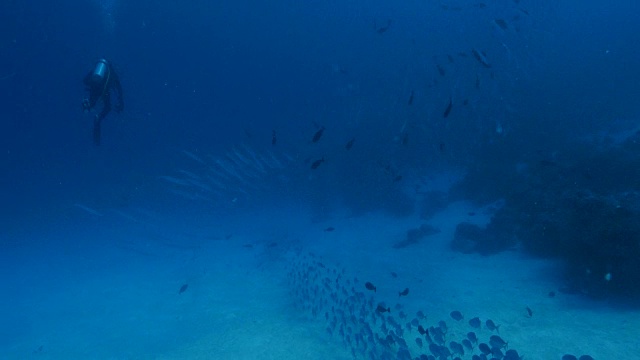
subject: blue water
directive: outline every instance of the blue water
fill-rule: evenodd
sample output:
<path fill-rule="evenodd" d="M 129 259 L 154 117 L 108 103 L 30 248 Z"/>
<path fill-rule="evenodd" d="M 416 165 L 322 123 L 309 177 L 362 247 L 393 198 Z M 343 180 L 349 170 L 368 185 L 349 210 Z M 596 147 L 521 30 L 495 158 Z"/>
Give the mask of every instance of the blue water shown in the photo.
<path fill-rule="evenodd" d="M 640 4 L 636 1 L 372 1 L 209 1 L 38 0 L 0 3 L 0 314 L 0 359 L 311 358 L 403 358 L 402 345 L 372 342 L 366 350 L 336 332 L 323 313 L 331 308 L 303 291 L 317 284 L 295 274 L 296 269 L 324 275 L 310 259 L 319 256 L 328 269 L 344 271 L 343 279 L 359 279 L 354 288 L 332 288 L 356 307 L 364 281 L 375 281 L 382 290 L 373 301 L 399 302 L 407 313 L 434 311 L 429 327 L 455 310 L 502 322 L 501 335 L 529 359 L 561 359 L 564 354 L 590 354 L 595 358 L 629 358 L 634 326 L 640 323 L 639 295 L 632 285 L 640 279 L 639 211 L 637 145 L 640 114 Z M 123 86 L 125 110 L 110 113 L 103 122 L 101 146 L 91 140 L 93 113 L 82 112 L 83 78 L 103 56 L 113 64 Z M 464 221 L 487 231 L 485 247 L 472 247 L 455 228 Z M 412 358 L 433 353 L 417 347 L 415 330 L 405 336 Z M 483 268 L 496 291 L 487 292 L 486 282 L 472 279 Z M 412 239 L 423 223 L 441 232 Z M 503 267 L 521 265 L 508 280 L 499 280 Z M 368 323 L 378 315 L 373 308 L 359 319 Z M 533 309 L 532 323 L 521 315 L 526 307 Z M 395 295 L 407 286 L 412 290 L 406 299 Z M 454 324 L 452 335 L 468 330 Z M 429 296 L 439 290 L 456 296 Z M 444 267 L 451 277 L 433 274 Z M 407 249 L 396 244 L 410 239 Z M 388 278 L 393 271 L 403 282 Z"/>

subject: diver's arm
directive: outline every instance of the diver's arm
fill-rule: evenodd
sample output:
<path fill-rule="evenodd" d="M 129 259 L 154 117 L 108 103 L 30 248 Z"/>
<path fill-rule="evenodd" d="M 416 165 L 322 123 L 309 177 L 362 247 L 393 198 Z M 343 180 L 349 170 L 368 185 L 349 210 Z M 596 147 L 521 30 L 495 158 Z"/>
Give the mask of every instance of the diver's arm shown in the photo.
<path fill-rule="evenodd" d="M 114 76 L 115 75 L 113 79 L 114 83 L 114 88 L 117 93 L 117 99 L 116 110 L 117 112 L 121 112 L 124 110 L 123 93 L 120 81 L 119 82 L 119 78 L 114 72 Z"/>

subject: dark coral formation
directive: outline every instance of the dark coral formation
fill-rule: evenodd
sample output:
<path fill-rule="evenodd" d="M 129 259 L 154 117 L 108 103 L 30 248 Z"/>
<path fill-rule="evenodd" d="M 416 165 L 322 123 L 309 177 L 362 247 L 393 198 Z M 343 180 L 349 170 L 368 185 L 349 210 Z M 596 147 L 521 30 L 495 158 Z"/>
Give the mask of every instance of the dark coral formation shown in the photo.
<path fill-rule="evenodd" d="M 496 212 L 486 229 L 467 224 L 459 224 L 452 246 L 458 251 L 488 254 L 508 249 L 519 242 L 526 251 L 537 256 L 561 259 L 566 263 L 566 290 L 595 297 L 620 296 L 640 297 L 640 236 L 640 159 L 637 139 L 633 137 L 618 146 L 602 148 L 578 146 L 551 160 L 529 160 L 504 166 L 499 169 L 500 181 L 490 182 L 496 176 L 495 169 L 471 171 L 456 189 L 457 195 L 471 198 L 481 203 L 500 198 L 504 199 L 504 206 Z"/>

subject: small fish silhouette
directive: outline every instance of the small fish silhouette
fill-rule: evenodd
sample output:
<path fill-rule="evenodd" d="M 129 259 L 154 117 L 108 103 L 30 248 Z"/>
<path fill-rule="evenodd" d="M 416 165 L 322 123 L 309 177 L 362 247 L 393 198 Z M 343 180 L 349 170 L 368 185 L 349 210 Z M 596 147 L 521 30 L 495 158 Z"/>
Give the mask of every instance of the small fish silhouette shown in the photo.
<path fill-rule="evenodd" d="M 376 286 L 375 286 L 370 282 L 366 282 L 365 284 L 365 288 L 368 290 L 370 290 L 376 292 Z"/>
<path fill-rule="evenodd" d="M 324 127 L 321 127 L 314 135 L 312 139 L 313 144 L 314 143 L 318 142 L 321 138 L 325 129 Z"/>
<path fill-rule="evenodd" d="M 452 109 L 452 97 L 450 97 L 449 102 L 443 114 L 443 117 L 446 118 L 448 117 Z"/>
<path fill-rule="evenodd" d="M 183 284 L 180 288 L 178 294 L 182 294 L 183 293 L 187 290 L 188 286 L 188 284 Z"/>
<path fill-rule="evenodd" d="M 324 160 L 326 159 L 322 158 L 321 159 L 314 161 L 311 166 L 311 169 L 315 170 L 316 169 L 324 162 L 326 161 Z"/>

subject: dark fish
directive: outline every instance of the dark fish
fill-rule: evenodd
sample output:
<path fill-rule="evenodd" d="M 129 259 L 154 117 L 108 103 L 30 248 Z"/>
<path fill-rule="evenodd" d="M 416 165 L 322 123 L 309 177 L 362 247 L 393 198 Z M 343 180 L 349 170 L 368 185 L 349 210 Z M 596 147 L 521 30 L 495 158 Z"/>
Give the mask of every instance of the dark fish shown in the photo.
<path fill-rule="evenodd" d="M 368 290 L 370 290 L 376 292 L 376 287 L 370 282 L 366 282 L 365 284 L 365 288 Z"/>
<path fill-rule="evenodd" d="M 474 332 L 470 332 L 468 333 L 467 334 L 467 339 L 471 341 L 473 343 L 478 343 L 478 339 L 475 333 Z"/>
<path fill-rule="evenodd" d="M 421 310 L 417 312 L 416 315 L 418 319 L 422 319 L 421 320 L 425 318 L 425 313 L 424 315 L 423 310 L 422 312 Z"/>
<path fill-rule="evenodd" d="M 181 286 L 179 290 L 178 294 L 182 294 L 183 293 L 187 290 L 188 286 L 188 284 L 185 284 Z"/>
<path fill-rule="evenodd" d="M 397 278 L 398 276 L 398 274 L 394 272 L 391 272 L 391 276 L 394 278 Z"/>
<path fill-rule="evenodd" d="M 437 69 L 439 73 L 441 76 L 445 76 L 446 75 L 446 71 L 441 65 L 437 64 L 436 65 Z"/>
<path fill-rule="evenodd" d="M 346 143 L 345 148 L 346 150 L 350 150 L 353 146 L 355 141 L 355 137 L 353 138 Z"/>
<path fill-rule="evenodd" d="M 594 358 L 589 355 L 583 355 L 579 357 L 579 360 L 594 360 Z"/>
<path fill-rule="evenodd" d="M 500 325 L 496 325 L 492 320 L 488 319 L 485 323 L 487 328 L 492 331 L 496 330 L 499 334 L 499 329 Z"/>
<path fill-rule="evenodd" d="M 326 159 L 322 158 L 321 159 L 314 161 L 311 166 L 311 169 L 317 169 L 325 160 Z"/>
<path fill-rule="evenodd" d="M 528 16 L 529 14 L 529 12 L 528 11 L 524 9 L 518 8 L 518 10 L 522 12 L 524 14 Z"/>
<path fill-rule="evenodd" d="M 478 74 L 476 74 L 475 88 L 478 89 L 480 88 L 480 79 Z"/>
<path fill-rule="evenodd" d="M 452 57 L 449 53 L 447 56 L 447 57 L 450 63 L 454 63 L 454 60 L 453 55 Z"/>
<path fill-rule="evenodd" d="M 408 101 L 408 105 L 412 105 L 414 98 L 414 91 L 412 90 Z"/>
<path fill-rule="evenodd" d="M 418 331 L 421 335 L 425 335 L 427 333 L 423 326 L 422 325 L 418 325 Z"/>
<path fill-rule="evenodd" d="M 548 293 L 548 297 L 552 297 L 551 298 L 555 297 L 556 294 L 555 291 L 551 291 Z"/>
<path fill-rule="evenodd" d="M 444 334 L 446 334 L 448 330 L 448 328 L 446 324 L 446 322 L 441 320 L 441 321 L 438 322 L 438 328 L 439 328 L 441 333 Z"/>
<path fill-rule="evenodd" d="M 491 354 L 491 348 L 485 343 L 480 343 L 478 346 L 479 350 L 484 354 L 486 355 Z"/>
<path fill-rule="evenodd" d="M 434 355 L 433 356 L 440 358 L 441 356 L 441 347 L 438 345 L 434 344 L 430 344 L 429 347 L 430 352 Z"/>
<path fill-rule="evenodd" d="M 272 132 L 272 142 L 271 140 L 272 146 L 275 146 L 277 142 L 276 132 L 274 129 Z"/>
<path fill-rule="evenodd" d="M 531 318 L 533 314 L 532 310 L 528 307 L 526 307 L 527 315 L 527 317 Z"/>
<path fill-rule="evenodd" d="M 470 340 L 466 339 L 463 339 L 462 341 L 462 345 L 464 345 L 469 351 L 473 350 L 473 345 Z"/>
<path fill-rule="evenodd" d="M 485 53 L 483 52 L 481 52 L 475 49 L 472 49 L 472 53 L 473 55 L 479 63 L 480 62 L 484 67 L 489 68 L 491 68 L 491 65 L 488 60 Z"/>
<path fill-rule="evenodd" d="M 399 297 L 403 296 L 407 296 L 409 292 L 409 288 L 405 288 L 403 291 L 399 292 Z"/>
<path fill-rule="evenodd" d="M 401 181 L 403 177 L 401 176 L 403 175 L 398 175 L 394 177 L 393 181 L 394 183 L 397 182 Z"/>
<path fill-rule="evenodd" d="M 376 310 L 376 312 L 381 313 L 390 312 L 390 307 L 386 307 L 386 309 L 383 304 L 378 304 Z"/>
<path fill-rule="evenodd" d="M 387 25 L 385 26 L 377 27 L 377 24 L 374 20 L 374 27 L 375 31 L 379 34 L 383 34 L 384 33 L 389 29 L 391 24 L 391 20 L 388 20 Z"/>
<path fill-rule="evenodd" d="M 312 139 L 313 144 L 314 143 L 318 142 L 321 138 L 325 129 L 324 127 L 321 127 L 314 135 Z"/>
<path fill-rule="evenodd" d="M 454 355 L 457 354 L 458 354 L 462 356 L 464 355 L 464 349 L 462 345 L 461 344 L 454 341 L 452 341 L 449 343 L 449 347 Z"/>
<path fill-rule="evenodd" d="M 510 349 L 505 352 L 504 360 L 521 360 L 521 358 L 517 351 L 513 349 Z"/>
<path fill-rule="evenodd" d="M 448 117 L 452 109 L 452 98 L 451 96 L 448 104 L 443 114 L 443 117 L 446 118 Z"/>
<path fill-rule="evenodd" d="M 507 30 L 508 26 L 505 20 L 499 18 L 494 20 L 495 24 L 496 24 L 501 28 L 504 30 Z"/>
<path fill-rule="evenodd" d="M 43 351 L 43 345 L 40 345 L 35 351 L 34 349 L 34 353 L 39 353 Z"/>
<path fill-rule="evenodd" d="M 331 232 L 335 230 L 335 228 L 333 227 L 328 227 L 323 230 L 326 232 Z"/>
<path fill-rule="evenodd" d="M 491 352 L 493 359 L 503 359 L 504 355 L 502 352 L 501 348 L 496 347 L 492 347 L 491 350 Z"/>
<path fill-rule="evenodd" d="M 450 314 L 451 318 L 452 318 L 457 321 L 459 321 L 463 319 L 463 314 L 459 311 L 452 311 Z"/>
<path fill-rule="evenodd" d="M 490 338 L 490 340 L 489 344 L 490 344 L 492 348 L 504 348 L 508 346 L 507 342 L 503 340 L 500 336 L 494 335 L 493 334 Z"/>
<path fill-rule="evenodd" d="M 469 325 L 474 328 L 479 329 L 481 326 L 481 322 L 479 318 L 477 317 L 475 317 L 469 320 Z"/>
<path fill-rule="evenodd" d="M 416 338 L 415 341 L 417 345 L 421 348 L 423 347 L 423 342 L 421 338 Z"/>
<path fill-rule="evenodd" d="M 577 360 L 579 359 L 575 356 L 570 354 L 566 354 L 562 356 L 562 360 Z"/>
<path fill-rule="evenodd" d="M 442 154 L 445 150 L 445 145 L 444 143 L 440 143 L 439 146 L 439 150 Z"/>

